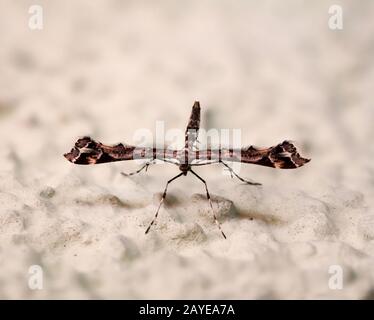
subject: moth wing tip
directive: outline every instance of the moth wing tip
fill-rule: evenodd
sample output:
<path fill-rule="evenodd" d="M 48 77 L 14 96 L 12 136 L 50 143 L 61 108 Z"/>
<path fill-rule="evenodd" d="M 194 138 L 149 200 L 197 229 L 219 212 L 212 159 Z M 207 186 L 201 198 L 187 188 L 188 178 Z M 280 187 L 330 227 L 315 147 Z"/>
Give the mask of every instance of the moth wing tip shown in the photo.
<path fill-rule="evenodd" d="M 76 148 L 72 148 L 70 152 L 63 154 L 64 157 L 70 162 L 74 163 L 74 161 L 77 157 L 79 154 L 79 150 Z"/>

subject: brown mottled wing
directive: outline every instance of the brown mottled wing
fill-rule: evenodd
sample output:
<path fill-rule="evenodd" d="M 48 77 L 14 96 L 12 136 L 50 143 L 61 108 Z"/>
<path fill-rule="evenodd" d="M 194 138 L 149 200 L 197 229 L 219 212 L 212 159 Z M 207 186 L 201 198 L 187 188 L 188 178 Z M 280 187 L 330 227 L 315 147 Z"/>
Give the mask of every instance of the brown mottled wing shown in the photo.
<path fill-rule="evenodd" d="M 195 101 L 194 105 L 193 105 L 190 117 L 187 126 L 185 134 L 185 145 L 186 147 L 190 147 L 192 148 L 193 143 L 197 140 L 199 128 L 200 128 L 200 103 L 197 101 Z"/>
<path fill-rule="evenodd" d="M 246 163 L 250 163 L 265 166 L 283 169 L 289 169 L 301 167 L 305 164 L 311 160 L 301 157 L 296 148 L 292 143 L 288 141 L 284 141 L 276 146 L 264 149 L 259 149 L 252 146 L 245 148 L 241 148 L 241 162 Z"/>
<path fill-rule="evenodd" d="M 101 143 L 95 141 L 89 137 L 84 137 L 79 139 L 78 139 L 74 146 L 69 153 L 64 154 L 65 158 L 71 162 L 75 164 L 87 165 L 88 164 L 95 164 L 127 160 L 133 160 L 133 152 L 135 148 L 134 146 L 119 144 L 112 146 L 108 146 Z"/>

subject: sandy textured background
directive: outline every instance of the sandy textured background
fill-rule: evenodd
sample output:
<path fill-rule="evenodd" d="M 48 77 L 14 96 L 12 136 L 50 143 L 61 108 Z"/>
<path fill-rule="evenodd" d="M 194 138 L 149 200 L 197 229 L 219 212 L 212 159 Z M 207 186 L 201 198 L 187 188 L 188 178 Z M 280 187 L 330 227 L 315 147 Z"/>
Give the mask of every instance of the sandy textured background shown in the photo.
<path fill-rule="evenodd" d="M 44 30 L 32 32 L 28 27 L 28 8 L 34 1 L 0 0 L 0 194 L 0 298 L 374 298 L 374 204 L 373 90 L 374 76 L 374 1 L 369 1 L 183 1 L 37 1 L 44 7 Z M 270 146 L 287 138 L 295 141 L 304 155 L 313 159 L 307 166 L 293 171 L 247 166 L 241 170 L 241 175 L 262 182 L 264 187 L 247 186 L 222 174 L 222 169 L 216 166 L 196 169 L 207 180 L 228 240 L 222 239 L 211 218 L 203 187 L 194 177 L 188 176 L 170 185 L 170 199 L 160 213 L 157 226 L 145 237 L 144 230 L 152 217 L 166 180 L 179 172 L 171 165 L 155 165 L 145 174 L 129 179 L 119 175 L 120 170 L 131 171 L 138 167 L 134 162 L 85 167 L 73 166 L 62 157 L 78 136 L 88 134 L 105 143 L 133 142 L 133 133 L 140 128 L 155 129 L 155 120 L 165 120 L 167 128 L 184 128 L 194 100 L 201 100 L 205 128 L 241 128 L 243 144 Z M 334 32 L 327 27 L 328 9 L 331 4 L 342 4 L 344 11 L 344 30 Z M 30 290 L 28 268 L 35 263 L 43 267 L 44 273 L 44 290 Z M 340 265 L 345 273 L 343 290 L 330 290 L 328 285 L 330 265 Z"/>

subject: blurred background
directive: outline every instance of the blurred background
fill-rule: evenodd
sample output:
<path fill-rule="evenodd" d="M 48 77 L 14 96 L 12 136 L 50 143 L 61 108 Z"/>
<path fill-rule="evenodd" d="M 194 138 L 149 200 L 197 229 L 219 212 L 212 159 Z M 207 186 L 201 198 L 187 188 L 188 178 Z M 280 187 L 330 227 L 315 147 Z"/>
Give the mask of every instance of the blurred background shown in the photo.
<path fill-rule="evenodd" d="M 167 165 L 150 167 L 147 175 L 138 177 L 135 183 L 126 181 L 118 174 L 122 170 L 129 172 L 137 168 L 135 163 L 119 163 L 96 167 L 74 167 L 62 157 L 72 146 L 78 136 L 89 135 L 104 143 L 124 142 L 132 144 L 135 131 L 144 127 L 154 131 L 156 119 L 165 121 L 166 129 L 185 128 L 193 102 L 199 100 L 202 107 L 202 126 L 206 128 L 241 128 L 243 145 L 270 146 L 287 139 L 294 140 L 302 155 L 313 159 L 309 165 L 294 171 L 280 171 L 249 166 L 241 169 L 242 176 L 281 188 L 286 185 L 316 196 L 321 188 L 346 188 L 360 194 L 372 214 L 374 191 L 374 128 L 373 124 L 374 38 L 374 2 L 370 0 L 324 1 L 288 0 L 284 1 L 206 0 L 179 1 L 113 0 L 23 1 L 0 0 L 0 134 L 2 139 L 0 192 L 4 192 L 0 202 L 0 210 L 14 218 L 14 209 L 22 216 L 28 210 L 41 215 L 40 219 L 53 218 L 58 211 L 60 220 L 72 208 L 60 211 L 66 202 L 51 203 L 40 209 L 38 199 L 40 192 L 53 192 L 60 184 L 65 185 L 64 193 L 68 198 L 76 193 L 72 176 L 98 186 L 122 199 L 151 202 L 152 194 L 161 192 L 167 179 L 178 173 L 176 169 Z M 35 259 L 46 264 L 56 262 L 58 254 L 49 247 L 43 246 L 44 225 L 26 232 L 28 222 L 22 222 L 22 231 L 11 229 L 3 219 L 2 238 L 18 247 L 23 241 L 13 235 L 29 233 L 30 253 L 20 264 L 26 265 Z M 222 169 L 209 166 L 198 171 L 211 184 L 212 192 L 230 198 L 230 194 L 218 192 L 224 187 L 235 193 L 235 184 L 222 175 Z M 63 285 L 43 295 L 53 297 L 92 297 L 89 281 L 82 280 L 82 288 L 67 290 Z M 204 188 L 191 177 L 174 183 L 175 197 L 189 197 L 193 192 L 202 193 Z M 2 297 L 34 297 L 18 282 L 3 280 Z M 333 30 L 329 26 L 329 7 L 338 4 L 343 8 L 343 30 Z M 41 30 L 30 28 L 31 5 L 40 5 L 43 10 L 43 26 Z M 123 293 L 113 284 L 95 297 L 148 297 L 141 293 Z M 155 289 L 153 297 L 183 297 L 183 292 L 189 292 L 191 298 L 198 291 L 201 298 L 205 293 L 194 289 L 161 294 Z M 22 267 L 14 268 L 19 253 L 12 260 L 4 250 L 1 258 L 9 260 L 9 270 L 18 269 L 13 278 L 22 279 Z M 236 297 L 261 297 L 264 292 L 247 294 L 244 288 Z M 208 297 L 226 297 L 221 289 L 209 291 Z M 144 219 L 152 217 L 151 208 Z M 281 293 L 273 297 L 293 296 Z"/>
<path fill-rule="evenodd" d="M 165 120 L 167 128 L 184 128 L 194 100 L 201 100 L 203 115 L 203 125 L 207 128 L 242 128 L 243 145 L 270 146 L 285 138 L 294 140 L 313 161 L 314 173 L 328 169 L 336 183 L 356 184 L 373 183 L 373 170 L 371 158 L 373 136 L 371 95 L 372 57 L 373 44 L 371 38 L 373 5 L 371 1 L 340 1 L 336 2 L 316 1 L 257 2 L 253 1 L 191 1 L 182 3 L 171 1 L 60 1 L 38 1 L 43 9 L 43 30 L 33 30 L 28 27 L 34 11 L 28 12 L 34 1 L 9 1 L 1 0 L 0 52 L 1 58 L 0 112 L 1 130 L 4 144 L 1 149 L 3 168 L 11 169 L 18 164 L 46 170 L 49 175 L 56 164 L 64 160 L 59 156 L 68 150 L 78 135 L 89 134 L 107 143 L 126 142 L 131 144 L 135 129 L 144 128 L 155 130 L 155 120 Z M 343 30 L 331 30 L 328 25 L 330 6 L 337 4 L 343 7 Z"/>

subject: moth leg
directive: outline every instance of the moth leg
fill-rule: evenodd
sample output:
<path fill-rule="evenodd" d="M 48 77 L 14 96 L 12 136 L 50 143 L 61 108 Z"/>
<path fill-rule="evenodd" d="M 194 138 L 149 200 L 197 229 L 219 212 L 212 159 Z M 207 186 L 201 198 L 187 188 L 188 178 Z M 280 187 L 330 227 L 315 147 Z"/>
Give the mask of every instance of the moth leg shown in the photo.
<path fill-rule="evenodd" d="M 189 165 L 194 166 L 202 166 L 206 165 L 215 164 L 221 162 L 218 160 L 205 160 L 210 162 L 200 162 L 192 163 Z M 204 159 L 203 161 L 205 161 Z"/>
<path fill-rule="evenodd" d="M 149 161 L 145 163 L 142 167 L 135 171 L 130 173 L 121 172 L 122 175 L 125 176 L 129 176 L 134 175 L 139 173 L 143 170 L 145 169 L 147 171 L 149 166 L 155 162 L 152 160 L 153 161 Z"/>
<path fill-rule="evenodd" d="M 157 160 L 163 161 L 163 162 L 172 164 L 180 166 L 179 165 L 181 164 L 178 162 L 166 159 L 159 159 Z"/>
<path fill-rule="evenodd" d="M 238 175 L 238 174 L 235 173 L 231 167 L 224 162 L 222 161 L 219 162 L 222 163 L 230 172 L 232 178 L 233 176 L 233 175 L 239 179 L 241 181 L 250 185 L 262 185 L 261 183 L 249 181 L 250 180 L 246 180 Z"/>
<path fill-rule="evenodd" d="M 226 169 L 223 170 L 229 171 L 231 179 L 234 177 L 234 176 L 231 170 L 230 170 L 226 168 Z"/>
<path fill-rule="evenodd" d="M 195 151 L 199 151 L 199 146 L 200 142 L 197 137 L 195 141 L 193 144 L 193 146 L 192 146 Z"/>
<path fill-rule="evenodd" d="M 217 218 L 214 211 L 211 199 L 206 182 L 206 181 L 197 174 L 191 169 L 189 171 L 196 176 L 199 180 L 203 182 L 205 186 L 207 198 L 209 202 L 209 204 L 213 214 L 214 220 L 220 231 L 223 237 L 226 239 L 226 236 L 221 227 L 221 225 L 217 219 Z"/>
<path fill-rule="evenodd" d="M 181 173 L 177 175 L 168 181 L 165 187 L 164 192 L 160 201 L 156 212 L 153 219 L 146 230 L 145 233 L 146 234 L 148 233 L 151 227 L 154 223 L 158 216 L 159 211 L 162 204 L 165 198 L 166 198 L 167 190 L 169 183 L 170 183 L 184 174 L 182 171 Z"/>

